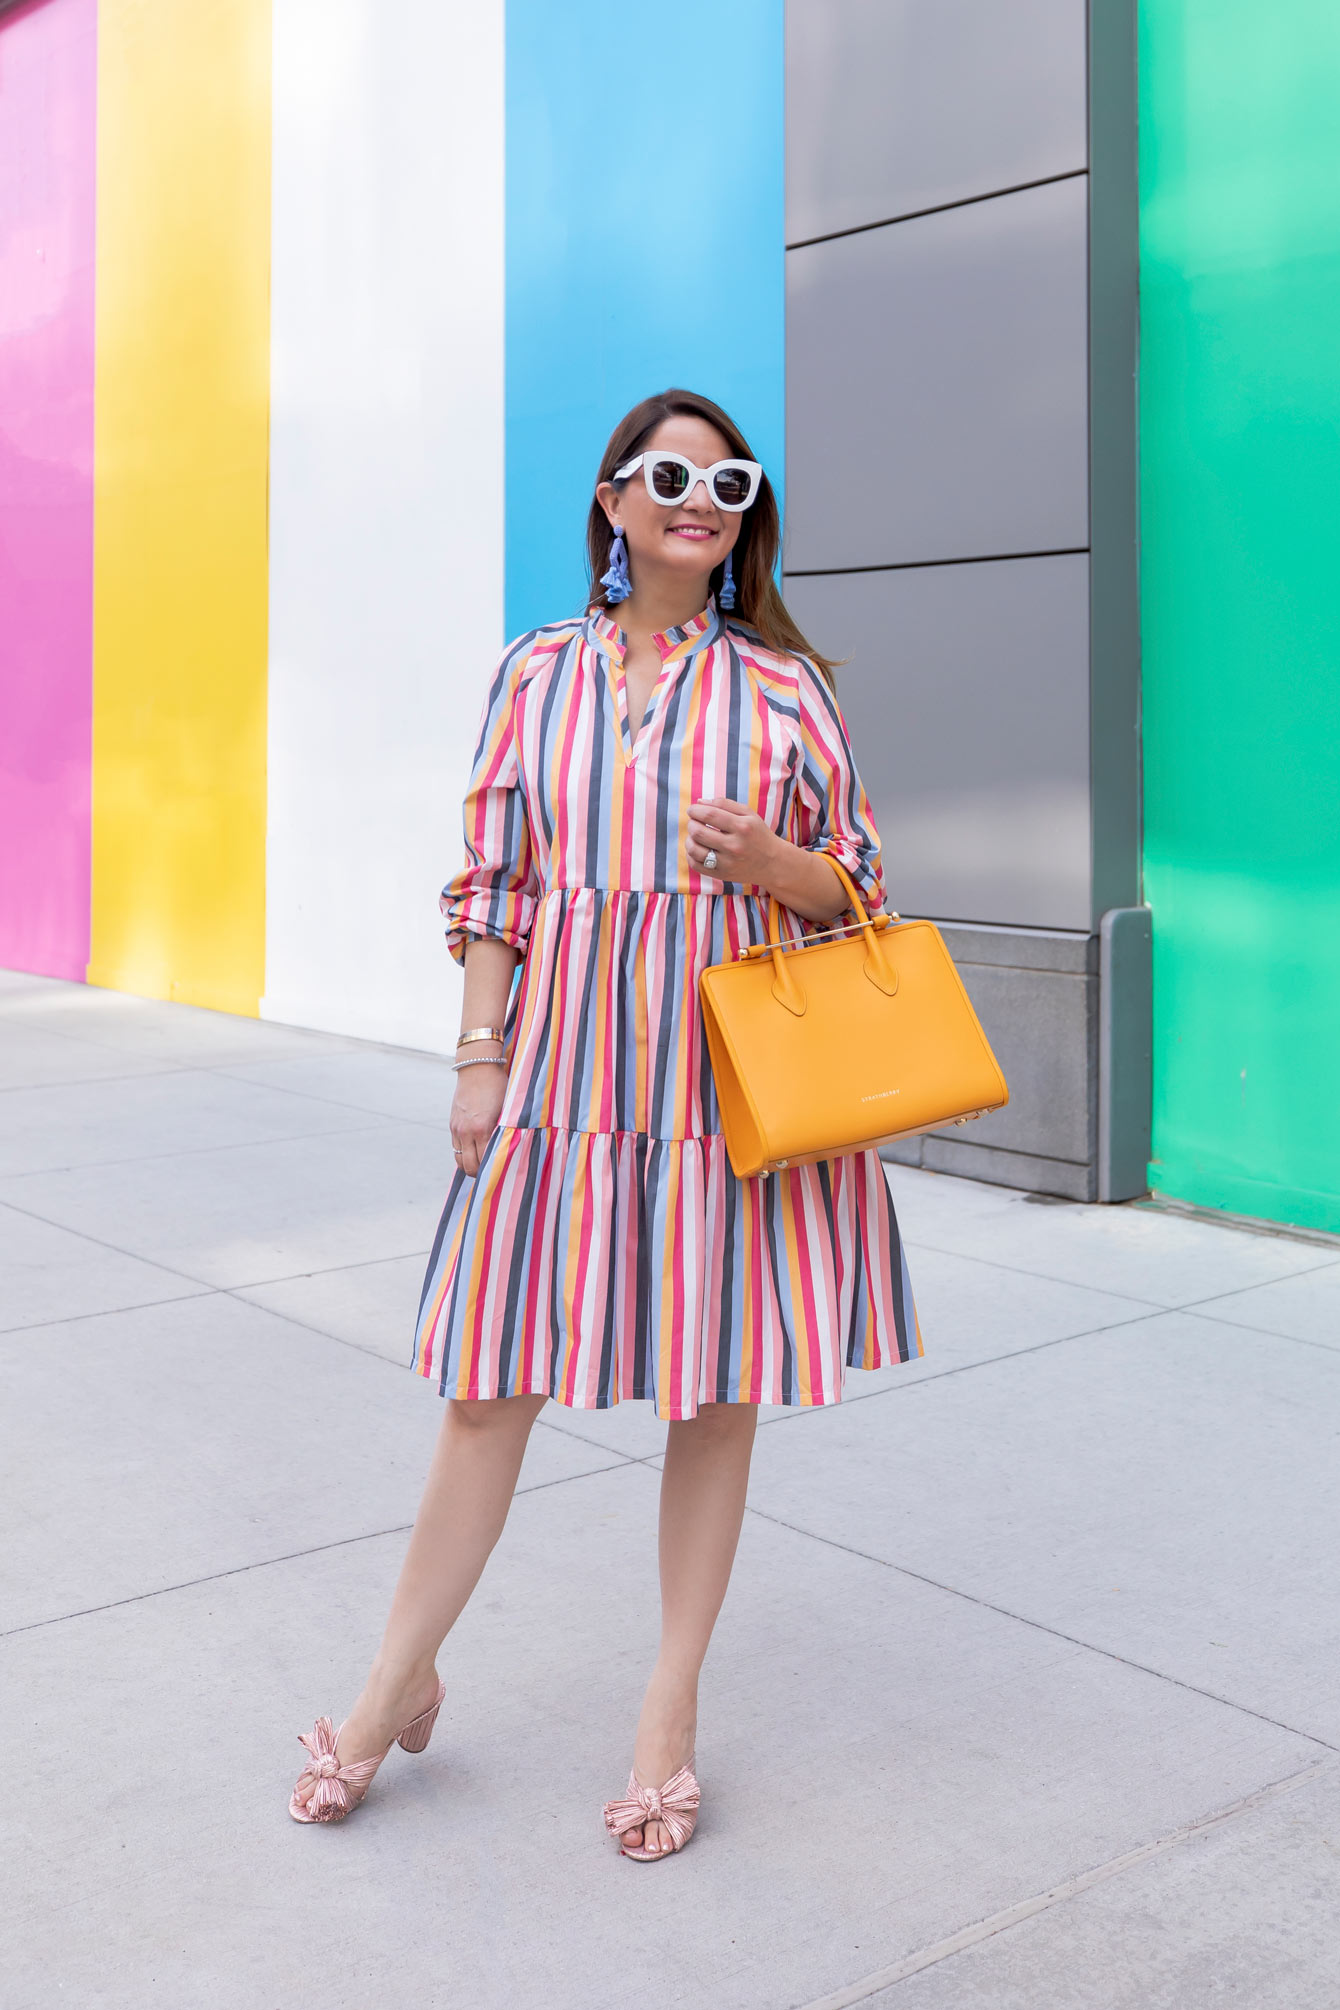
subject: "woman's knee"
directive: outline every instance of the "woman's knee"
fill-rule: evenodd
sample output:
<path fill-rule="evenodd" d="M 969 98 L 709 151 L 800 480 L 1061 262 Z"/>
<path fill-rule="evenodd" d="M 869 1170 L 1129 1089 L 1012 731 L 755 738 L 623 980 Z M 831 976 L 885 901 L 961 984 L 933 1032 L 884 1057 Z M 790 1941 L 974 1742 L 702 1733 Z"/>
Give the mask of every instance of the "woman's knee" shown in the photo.
<path fill-rule="evenodd" d="M 693 1418 L 676 1421 L 670 1425 L 671 1432 L 684 1435 L 693 1442 L 703 1444 L 719 1441 L 734 1441 L 751 1436 L 757 1422 L 758 1406 L 753 1404 L 717 1402 L 702 1404 Z"/>
<path fill-rule="evenodd" d="M 447 1403 L 447 1421 L 451 1429 L 474 1435 L 501 1433 L 528 1428 L 548 1400 L 544 1395 L 521 1394 L 494 1398 L 448 1398 Z"/>

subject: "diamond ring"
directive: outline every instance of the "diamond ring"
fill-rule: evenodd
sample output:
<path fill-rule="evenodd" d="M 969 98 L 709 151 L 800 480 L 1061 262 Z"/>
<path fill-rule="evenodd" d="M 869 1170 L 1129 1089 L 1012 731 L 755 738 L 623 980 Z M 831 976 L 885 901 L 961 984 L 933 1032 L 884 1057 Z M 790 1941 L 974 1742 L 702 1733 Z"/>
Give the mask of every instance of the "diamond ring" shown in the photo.
<path fill-rule="evenodd" d="M 717 855 L 714 849 L 709 848 L 705 855 L 703 863 L 704 869 L 711 871 L 715 871 L 717 864 Z"/>

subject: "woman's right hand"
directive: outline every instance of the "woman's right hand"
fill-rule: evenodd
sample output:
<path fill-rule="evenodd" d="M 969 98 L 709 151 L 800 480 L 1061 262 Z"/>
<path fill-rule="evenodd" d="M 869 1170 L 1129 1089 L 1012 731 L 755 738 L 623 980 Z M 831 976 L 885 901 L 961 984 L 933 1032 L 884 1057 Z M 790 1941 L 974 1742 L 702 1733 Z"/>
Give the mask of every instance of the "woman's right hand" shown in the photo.
<path fill-rule="evenodd" d="M 472 1177 L 477 1174 L 482 1154 L 497 1125 L 505 1094 L 509 1071 L 504 1067 L 489 1065 L 460 1068 L 450 1119 L 451 1136 L 459 1154 L 457 1162 L 460 1170 Z M 480 1054 L 496 1051 L 496 1043 L 479 1043 Z"/>

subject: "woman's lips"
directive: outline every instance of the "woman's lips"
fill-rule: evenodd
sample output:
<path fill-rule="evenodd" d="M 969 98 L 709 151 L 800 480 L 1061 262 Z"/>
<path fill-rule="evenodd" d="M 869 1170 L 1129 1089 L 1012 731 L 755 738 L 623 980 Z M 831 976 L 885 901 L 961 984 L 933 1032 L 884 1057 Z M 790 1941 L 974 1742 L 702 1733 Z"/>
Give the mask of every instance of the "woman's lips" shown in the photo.
<path fill-rule="evenodd" d="M 668 535 L 682 538 L 688 541 L 706 541 L 718 534 L 711 527 L 688 525 L 674 525 L 669 528 Z"/>

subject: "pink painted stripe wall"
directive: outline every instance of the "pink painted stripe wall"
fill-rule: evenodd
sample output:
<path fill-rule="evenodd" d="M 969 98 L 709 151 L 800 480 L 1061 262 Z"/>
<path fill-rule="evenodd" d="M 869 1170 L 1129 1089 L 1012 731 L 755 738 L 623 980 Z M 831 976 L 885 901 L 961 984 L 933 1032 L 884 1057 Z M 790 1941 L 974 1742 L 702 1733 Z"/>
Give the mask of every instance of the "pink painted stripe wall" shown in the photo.
<path fill-rule="evenodd" d="M 83 980 L 89 956 L 92 642 L 95 150 L 97 0 L 33 0 L 0 16 L 0 965 Z"/>

